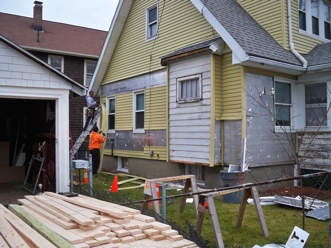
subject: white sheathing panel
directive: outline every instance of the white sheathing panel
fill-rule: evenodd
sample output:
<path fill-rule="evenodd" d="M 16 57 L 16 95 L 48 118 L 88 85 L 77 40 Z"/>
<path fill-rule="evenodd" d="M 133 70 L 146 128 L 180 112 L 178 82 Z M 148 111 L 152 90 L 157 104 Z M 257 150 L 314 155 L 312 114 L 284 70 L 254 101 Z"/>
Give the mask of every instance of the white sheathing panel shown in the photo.
<path fill-rule="evenodd" d="M 169 80 L 169 157 L 171 161 L 177 161 L 189 163 L 194 163 L 209 164 L 210 150 L 210 93 L 210 55 L 206 54 L 198 57 L 178 61 L 170 65 Z M 202 73 L 202 94 L 203 100 L 197 102 L 183 103 L 176 103 L 177 88 L 176 81 L 177 77 L 182 77 L 197 74 Z"/>
<path fill-rule="evenodd" d="M 70 83 L 55 74 L 48 69 L 37 63 L 33 60 L 20 53 L 16 50 L 8 46 L 4 43 L 0 42 L 0 98 L 14 98 L 29 99 L 44 100 L 48 99 L 56 101 L 56 142 L 55 146 L 56 152 L 56 192 L 69 192 L 69 103 L 69 92 L 72 87 Z"/>

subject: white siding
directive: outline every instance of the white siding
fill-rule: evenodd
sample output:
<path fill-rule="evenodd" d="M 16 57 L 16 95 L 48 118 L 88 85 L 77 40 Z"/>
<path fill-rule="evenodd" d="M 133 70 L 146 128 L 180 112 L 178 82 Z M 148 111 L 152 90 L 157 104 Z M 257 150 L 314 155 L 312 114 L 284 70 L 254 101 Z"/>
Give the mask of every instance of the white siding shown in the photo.
<path fill-rule="evenodd" d="M 211 108 L 210 104 L 211 100 L 210 83 L 210 55 L 206 54 L 199 57 L 192 58 L 176 62 L 170 65 L 169 96 L 169 155 L 170 161 L 180 161 L 186 163 L 210 164 L 210 112 Z M 176 78 L 187 76 L 202 73 L 202 96 L 203 100 L 197 102 L 183 103 L 177 103 L 176 100 L 177 91 Z"/>

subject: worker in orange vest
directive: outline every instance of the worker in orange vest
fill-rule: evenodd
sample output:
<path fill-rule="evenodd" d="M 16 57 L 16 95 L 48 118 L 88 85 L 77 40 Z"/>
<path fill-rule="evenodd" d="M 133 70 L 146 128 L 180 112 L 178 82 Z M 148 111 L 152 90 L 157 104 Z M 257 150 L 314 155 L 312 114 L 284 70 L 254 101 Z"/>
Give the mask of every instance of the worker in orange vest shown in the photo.
<path fill-rule="evenodd" d="M 104 133 L 100 134 L 99 131 L 98 127 L 96 125 L 92 128 L 92 132 L 90 133 L 89 144 L 89 149 L 90 153 L 92 156 L 92 173 L 96 175 L 100 165 L 100 152 L 101 144 L 105 142 L 105 135 Z"/>

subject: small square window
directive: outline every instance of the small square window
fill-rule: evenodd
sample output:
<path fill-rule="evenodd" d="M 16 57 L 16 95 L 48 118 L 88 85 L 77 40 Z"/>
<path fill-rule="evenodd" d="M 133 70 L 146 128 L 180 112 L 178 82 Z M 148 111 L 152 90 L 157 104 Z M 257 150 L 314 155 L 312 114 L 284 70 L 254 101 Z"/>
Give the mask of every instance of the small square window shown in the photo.
<path fill-rule="evenodd" d="M 202 91 L 201 74 L 197 74 L 199 75 L 188 76 L 190 77 L 177 78 L 177 101 L 180 102 L 185 102 L 200 101 L 202 97 Z"/>
<path fill-rule="evenodd" d="M 58 71 L 63 72 L 63 59 L 64 61 L 63 57 L 59 56 L 55 56 L 51 55 L 48 58 L 48 63 L 53 67 L 58 70 Z"/>

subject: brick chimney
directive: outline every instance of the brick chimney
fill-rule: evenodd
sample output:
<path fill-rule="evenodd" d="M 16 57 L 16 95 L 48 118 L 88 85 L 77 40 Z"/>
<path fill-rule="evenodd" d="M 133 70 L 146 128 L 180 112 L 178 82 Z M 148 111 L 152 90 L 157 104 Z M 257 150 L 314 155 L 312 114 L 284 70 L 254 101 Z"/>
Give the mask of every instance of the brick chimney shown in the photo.
<path fill-rule="evenodd" d="M 33 22 L 32 26 L 34 31 L 42 31 L 42 11 L 43 5 L 42 7 L 42 2 L 38 1 L 36 1 L 34 2 L 33 17 Z"/>

